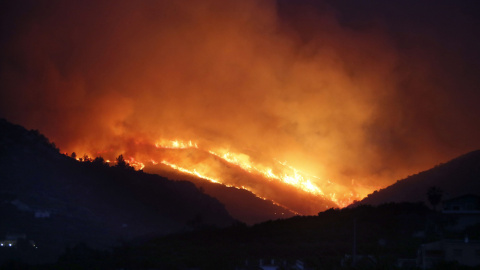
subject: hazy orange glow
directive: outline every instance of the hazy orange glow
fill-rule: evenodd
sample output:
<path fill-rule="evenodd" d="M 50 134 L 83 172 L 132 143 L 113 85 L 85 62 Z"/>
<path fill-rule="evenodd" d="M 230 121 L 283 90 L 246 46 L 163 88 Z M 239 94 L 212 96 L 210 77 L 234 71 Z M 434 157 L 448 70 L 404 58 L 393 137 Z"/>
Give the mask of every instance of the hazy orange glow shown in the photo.
<path fill-rule="evenodd" d="M 475 24 L 458 9 L 439 5 L 414 13 L 421 3 L 412 7 L 386 2 L 377 8 L 389 12 L 390 16 L 359 2 L 371 15 L 334 1 L 214 0 L 184 1 L 54 1 L 32 1 L 36 4 L 24 9 L 22 4 L 3 13 L 7 31 L 0 41 L 0 116 L 29 128 L 38 129 L 56 144 L 63 152 L 101 156 L 113 162 L 120 153 L 134 167 L 148 172 L 175 170 L 227 185 L 245 189 L 302 214 L 314 214 L 329 207 L 344 206 L 400 179 L 480 147 L 478 74 L 479 44 L 470 41 Z M 413 11 L 416 21 L 402 14 Z M 429 25 L 442 20 L 443 24 Z"/>
<path fill-rule="evenodd" d="M 315 211 L 330 207 L 344 207 L 356 200 L 362 199 L 372 190 L 358 186 L 343 186 L 317 176 L 310 175 L 288 165 L 286 161 L 282 162 L 268 158 L 253 160 L 253 156 L 242 153 L 234 153 L 225 148 L 202 149 L 198 144 L 192 141 L 170 140 L 158 140 L 153 144 L 156 151 L 151 149 L 147 151 L 148 146 L 138 142 L 143 140 L 137 140 L 136 147 L 143 149 L 134 157 L 128 154 L 124 159 L 137 170 L 144 169 L 148 172 L 152 170 L 146 163 L 155 168 L 162 164 L 182 173 L 198 177 L 205 180 L 251 191 L 259 198 L 267 199 L 290 210 L 295 213 L 304 214 L 315 214 Z M 306 203 L 311 204 L 314 210 L 309 210 L 305 207 L 290 205 L 289 201 L 281 198 L 287 196 L 282 190 L 280 194 L 272 194 L 269 185 L 287 185 L 289 190 L 295 189 L 300 194 L 309 194 L 310 198 Z M 324 201 L 332 202 L 334 204 L 322 205 Z M 241 180 L 244 178 L 252 178 L 255 180 Z M 239 169 L 228 169 L 232 166 Z"/>
<path fill-rule="evenodd" d="M 170 167 L 175 170 L 177 170 L 183 173 L 198 177 L 202 179 L 207 180 L 211 182 L 221 184 L 221 180 L 217 180 L 209 177 L 205 175 L 203 175 L 196 171 L 196 169 L 190 170 L 180 167 L 174 164 L 172 164 L 166 161 L 161 161 L 161 163 Z M 248 188 L 244 186 L 232 186 L 227 184 L 226 186 L 230 187 L 234 187 L 238 189 L 243 189 L 251 191 L 255 193 L 255 191 Z M 279 204 L 274 201 L 272 201 L 274 204 L 282 206 L 296 214 L 301 214 L 292 209 L 289 209 L 288 206 L 282 205 Z M 264 200 L 268 200 L 268 198 L 262 197 L 258 195 L 255 195 L 259 198 L 260 198 Z M 157 162 L 152 160 L 151 162 L 155 165 L 159 163 Z"/>
<path fill-rule="evenodd" d="M 186 142 L 188 143 L 178 141 L 178 140 L 167 141 L 161 140 L 163 141 L 156 142 L 155 145 L 158 148 L 162 148 L 181 149 L 190 148 L 195 147 L 193 148 L 198 148 L 197 144 L 196 143 L 192 143 L 192 141 Z"/>

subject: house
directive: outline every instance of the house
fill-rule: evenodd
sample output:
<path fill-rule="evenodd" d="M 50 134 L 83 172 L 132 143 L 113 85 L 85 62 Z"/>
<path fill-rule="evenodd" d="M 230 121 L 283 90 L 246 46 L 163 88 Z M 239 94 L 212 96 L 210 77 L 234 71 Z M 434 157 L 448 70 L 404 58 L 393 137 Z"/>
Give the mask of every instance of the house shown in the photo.
<path fill-rule="evenodd" d="M 480 213 L 480 196 L 475 195 L 471 194 L 467 194 L 462 196 L 450 199 L 443 202 L 443 208 L 442 212 L 447 214 L 450 213 Z"/>
<path fill-rule="evenodd" d="M 480 266 L 480 241 L 471 241 L 467 238 L 464 240 L 442 240 L 421 245 L 418 251 L 417 262 L 417 266 L 423 269 L 428 269 L 433 267 L 437 263 L 445 261 L 449 262 L 452 261 L 457 262 L 461 265 L 472 266 Z"/>
<path fill-rule="evenodd" d="M 467 194 L 462 196 L 450 199 L 443 202 L 443 206 L 442 213 L 451 217 L 456 222 L 447 229 L 455 231 L 460 231 L 464 229 L 469 226 L 475 225 L 480 223 L 480 196 L 475 195 L 471 194 Z"/>

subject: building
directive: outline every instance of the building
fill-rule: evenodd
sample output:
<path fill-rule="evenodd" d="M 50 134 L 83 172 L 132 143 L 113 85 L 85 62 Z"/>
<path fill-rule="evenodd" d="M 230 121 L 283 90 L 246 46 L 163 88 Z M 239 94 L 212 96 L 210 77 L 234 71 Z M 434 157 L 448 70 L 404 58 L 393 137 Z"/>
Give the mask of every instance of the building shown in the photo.
<path fill-rule="evenodd" d="M 450 199 L 443 202 L 443 206 L 442 213 L 451 217 L 455 222 L 450 226 L 447 229 L 454 231 L 460 231 L 470 226 L 475 225 L 480 223 L 480 196 L 475 195 L 471 194 L 467 194 L 462 196 Z"/>
<path fill-rule="evenodd" d="M 467 194 L 462 196 L 450 199 L 443 202 L 443 213 L 480 213 L 480 196 L 475 195 L 471 194 Z"/>
<path fill-rule="evenodd" d="M 480 266 L 480 241 L 471 241 L 467 238 L 464 240 L 442 240 L 421 245 L 420 249 L 418 251 L 417 266 L 423 269 L 428 269 L 440 262 L 457 262 L 461 265 L 472 266 Z"/>

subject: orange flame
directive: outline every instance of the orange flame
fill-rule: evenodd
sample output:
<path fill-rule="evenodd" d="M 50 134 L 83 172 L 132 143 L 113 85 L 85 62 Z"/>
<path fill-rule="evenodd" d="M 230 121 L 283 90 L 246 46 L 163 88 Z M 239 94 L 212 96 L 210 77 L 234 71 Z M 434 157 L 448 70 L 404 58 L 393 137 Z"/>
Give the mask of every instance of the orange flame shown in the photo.
<path fill-rule="evenodd" d="M 170 167 L 181 172 L 195 176 L 196 176 L 203 179 L 208 180 L 215 183 L 221 183 L 221 182 L 210 177 L 203 175 L 202 175 L 195 170 L 197 169 L 193 169 L 193 171 L 189 170 L 163 160 L 161 163 Z"/>
<path fill-rule="evenodd" d="M 282 162 L 274 159 L 269 162 L 262 162 L 254 161 L 250 155 L 243 153 L 237 153 L 225 148 L 205 149 L 200 148 L 197 143 L 191 141 L 173 140 L 160 139 L 153 144 L 158 149 L 172 150 L 191 149 L 197 149 L 209 153 L 224 162 L 233 165 L 250 174 L 257 175 L 271 181 L 276 181 L 293 187 L 301 191 L 312 195 L 316 197 L 326 199 L 333 202 L 340 207 L 344 207 L 350 204 L 355 200 L 362 199 L 368 194 L 370 190 L 365 190 L 361 193 L 357 191 L 354 192 L 342 193 L 347 189 L 335 184 L 330 181 L 307 173 L 288 165 L 286 161 Z M 128 155 L 124 160 L 137 170 L 144 170 L 146 162 L 154 165 L 161 164 L 165 165 L 177 171 L 190 175 L 215 183 L 220 183 L 227 186 L 250 191 L 260 198 L 265 200 L 269 200 L 278 205 L 290 209 L 270 198 L 266 198 L 256 192 L 256 188 L 247 184 L 231 185 L 216 173 L 214 169 L 204 164 L 193 164 L 186 165 L 182 163 L 182 160 L 169 159 L 170 156 L 165 156 L 159 163 L 153 156 L 143 155 Z M 338 196 L 339 192 L 341 192 L 342 196 Z"/>
<path fill-rule="evenodd" d="M 364 197 L 369 193 L 361 194 L 354 194 L 351 192 L 340 199 L 335 192 L 327 193 L 315 183 L 323 180 L 320 177 L 314 176 L 301 171 L 290 166 L 285 162 L 275 162 L 279 165 L 273 167 L 258 163 L 253 162 L 248 154 L 240 153 L 235 153 L 223 148 L 206 150 L 207 152 L 230 164 L 235 165 L 248 172 L 248 173 L 260 175 L 270 180 L 274 180 L 279 181 L 316 196 L 322 197 L 332 201 L 340 207 L 345 207 L 354 201 Z M 155 143 L 156 148 L 173 149 L 183 149 L 194 148 L 199 149 L 198 144 L 191 141 L 186 142 L 179 140 L 160 140 Z M 222 183 L 222 179 L 215 179 L 208 175 L 208 172 L 199 173 L 195 168 L 191 169 L 182 168 L 172 163 L 163 160 L 162 163 L 182 172 L 197 176 L 215 183 Z M 324 180 L 329 186 L 335 186 L 328 180 Z M 242 188 L 255 192 L 250 188 L 245 188 L 243 185 Z"/>

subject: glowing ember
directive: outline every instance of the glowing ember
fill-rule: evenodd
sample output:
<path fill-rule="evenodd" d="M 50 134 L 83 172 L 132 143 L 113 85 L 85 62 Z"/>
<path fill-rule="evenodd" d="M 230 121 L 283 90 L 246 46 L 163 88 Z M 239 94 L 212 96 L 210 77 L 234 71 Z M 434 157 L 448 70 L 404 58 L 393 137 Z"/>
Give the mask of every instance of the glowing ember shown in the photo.
<path fill-rule="evenodd" d="M 178 140 L 159 140 L 159 141 L 155 143 L 155 147 L 159 148 L 176 149 L 177 149 L 198 148 L 197 144 L 190 141 L 186 143 Z"/>
<path fill-rule="evenodd" d="M 215 183 L 222 183 L 219 181 L 204 175 L 202 175 L 195 170 L 196 169 L 190 170 L 189 170 L 163 160 L 161 163 L 170 167 L 181 172 L 192 175 L 196 176 L 203 179 L 208 180 Z"/>
<path fill-rule="evenodd" d="M 217 171 L 217 169 L 213 163 L 203 162 L 204 157 L 194 162 L 190 161 L 184 161 L 200 153 L 208 153 L 231 167 L 236 167 L 248 174 L 259 177 L 265 180 L 287 185 L 295 188 L 295 190 L 307 193 L 314 197 L 321 198 L 333 202 L 339 207 L 344 207 L 350 204 L 355 200 L 362 199 L 371 190 L 364 190 L 362 194 L 357 191 L 345 193 L 346 188 L 335 184 L 328 180 L 321 179 L 320 177 L 308 174 L 288 165 L 286 161 L 281 162 L 274 159 L 262 162 L 254 161 L 251 156 L 246 154 L 233 152 L 225 148 L 207 149 L 200 148 L 197 143 L 190 141 L 177 140 L 157 140 L 154 145 L 160 153 L 153 152 L 149 154 L 129 154 L 124 160 L 137 170 L 144 170 L 146 162 L 153 165 L 162 164 L 180 172 L 190 175 L 215 183 L 220 183 L 227 186 L 250 191 L 260 198 L 269 200 L 276 204 L 291 210 L 291 207 L 286 207 L 284 203 L 279 203 L 274 199 L 262 188 L 259 189 L 258 182 L 242 182 L 241 180 L 233 182 Z M 161 157 L 162 161 L 158 162 L 159 154 Z M 187 152 L 171 152 L 173 151 L 189 151 Z M 337 196 L 340 192 L 343 196 Z"/>
<path fill-rule="evenodd" d="M 191 170 L 187 169 L 163 160 L 160 163 L 168 166 L 173 169 L 177 170 L 183 173 L 198 177 L 199 178 L 207 180 L 214 183 L 222 183 L 221 181 L 208 176 L 204 175 L 200 173 L 195 169 Z M 299 213 L 291 209 L 274 201 L 270 200 L 273 204 L 277 205 L 289 210 L 295 214 L 299 214 Z M 224 186 L 230 187 L 234 187 L 234 188 L 247 190 L 252 192 L 254 191 L 248 188 L 249 187 L 241 186 L 238 187 L 230 185 L 226 185 Z M 258 198 L 265 200 L 269 200 L 268 198 L 262 197 L 254 193 Z M 151 161 L 154 165 L 159 163 L 153 160 Z"/>
<path fill-rule="evenodd" d="M 270 166 L 265 165 L 257 162 L 253 162 L 250 156 L 246 154 L 230 152 L 226 149 L 222 148 L 223 149 L 207 150 L 207 152 L 228 163 L 237 166 L 248 173 L 258 175 L 274 181 L 278 181 L 294 187 L 304 192 L 330 200 L 340 207 L 344 207 L 356 200 L 363 198 L 368 193 L 362 194 L 354 194 L 350 192 L 348 195 L 344 195 L 340 200 L 335 192 L 325 193 L 324 189 L 330 187 L 331 191 L 339 188 L 327 180 L 323 180 L 316 176 L 310 175 L 287 165 L 287 162 L 275 162 Z M 203 168 L 200 173 L 198 168 L 193 167 L 189 168 L 179 166 L 174 163 L 163 160 L 161 163 L 169 166 L 174 169 L 217 183 L 226 183 L 220 178 L 215 176 L 215 172 L 207 168 Z M 192 148 L 199 149 L 198 144 L 191 141 L 186 142 L 179 140 L 160 140 L 154 145 L 158 148 L 169 149 L 185 149 Z M 247 189 L 255 193 L 255 187 L 249 187 L 244 185 L 239 188 Z M 317 182 L 324 182 L 329 187 L 319 188 Z"/>
<path fill-rule="evenodd" d="M 136 160 L 132 157 L 129 157 L 129 159 L 125 161 L 128 163 L 132 166 L 137 170 L 143 170 L 144 166 L 145 167 L 144 163 L 141 162 Z"/>

